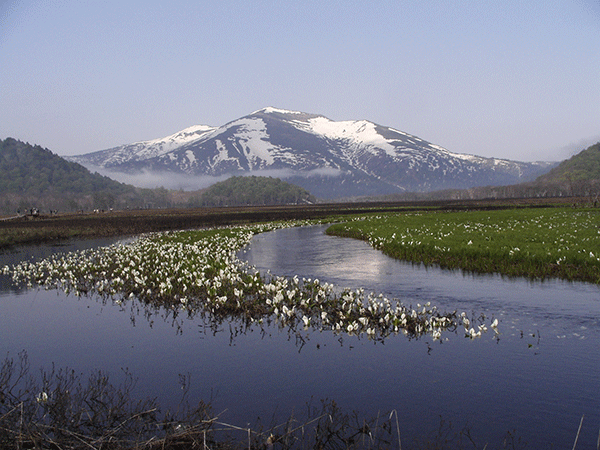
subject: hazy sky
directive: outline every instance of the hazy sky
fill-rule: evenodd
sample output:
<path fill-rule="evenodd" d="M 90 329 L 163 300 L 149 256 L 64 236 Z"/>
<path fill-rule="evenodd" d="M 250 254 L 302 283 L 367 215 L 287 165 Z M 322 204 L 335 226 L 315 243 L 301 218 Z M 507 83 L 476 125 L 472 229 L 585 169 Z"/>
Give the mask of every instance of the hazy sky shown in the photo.
<path fill-rule="evenodd" d="M 456 152 L 523 160 L 559 160 L 600 139 L 600 0 L 415 0 L 371 1 L 297 0 L 130 1 L 58 0 L 36 1 L 0 0 L 0 138 L 12 137 L 45 147 L 61 155 L 81 154 L 138 141 L 164 137 L 194 124 L 221 125 L 266 106 L 323 114 L 333 120 L 366 119 L 404 131 Z"/>

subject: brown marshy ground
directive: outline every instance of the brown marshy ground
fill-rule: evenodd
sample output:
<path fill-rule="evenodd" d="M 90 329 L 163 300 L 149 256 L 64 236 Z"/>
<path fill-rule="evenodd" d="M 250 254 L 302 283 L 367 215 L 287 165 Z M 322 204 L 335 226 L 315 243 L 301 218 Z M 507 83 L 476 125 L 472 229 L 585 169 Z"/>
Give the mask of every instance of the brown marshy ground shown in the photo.
<path fill-rule="evenodd" d="M 582 205 L 589 201 L 585 198 L 550 198 L 546 199 L 518 199 L 455 201 L 387 202 L 364 202 L 299 205 L 207 208 L 185 209 L 157 209 L 117 211 L 93 213 L 72 213 L 52 215 L 41 214 L 37 217 L 25 216 L 8 220 L 0 220 L 0 249 L 17 245 L 56 241 L 78 237 L 126 236 L 155 231 L 177 230 L 285 220 L 309 220 L 369 213 L 411 211 L 422 209 L 455 210 L 476 209 L 494 209 L 512 207 L 528 207 L 558 205 Z"/>

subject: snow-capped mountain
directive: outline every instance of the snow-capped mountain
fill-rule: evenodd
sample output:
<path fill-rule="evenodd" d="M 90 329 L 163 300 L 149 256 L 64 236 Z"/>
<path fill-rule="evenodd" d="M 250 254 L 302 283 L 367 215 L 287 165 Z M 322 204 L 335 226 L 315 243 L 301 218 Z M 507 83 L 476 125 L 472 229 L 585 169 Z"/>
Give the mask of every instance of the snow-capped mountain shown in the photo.
<path fill-rule="evenodd" d="M 352 121 L 333 121 L 323 116 L 267 107 L 219 127 L 201 126 L 191 127 L 166 138 L 134 143 L 110 149 L 68 158 L 89 168 L 118 173 L 166 172 L 173 175 L 224 177 L 228 175 L 250 174 L 275 176 L 304 187 L 317 197 L 328 198 L 383 194 L 407 191 L 426 191 L 453 188 L 465 188 L 484 185 L 506 185 L 529 180 L 551 169 L 551 163 L 529 163 L 454 153 L 407 133 L 364 120 Z"/>
<path fill-rule="evenodd" d="M 200 125 L 190 127 L 165 138 L 139 142 L 125 145 L 106 150 L 99 151 L 79 156 L 69 157 L 70 160 L 84 164 L 100 167 L 117 167 L 121 163 L 128 160 L 137 161 L 142 161 L 166 154 L 187 143 L 194 141 L 215 129 L 214 127 Z"/>

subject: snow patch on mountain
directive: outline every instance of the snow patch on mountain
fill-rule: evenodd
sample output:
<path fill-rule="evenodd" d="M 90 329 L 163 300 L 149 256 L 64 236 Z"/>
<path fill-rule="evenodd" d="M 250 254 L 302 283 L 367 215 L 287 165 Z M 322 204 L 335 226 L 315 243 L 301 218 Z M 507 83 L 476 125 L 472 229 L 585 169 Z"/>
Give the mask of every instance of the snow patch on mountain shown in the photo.
<path fill-rule="evenodd" d="M 303 113 L 298 111 L 294 111 L 282 109 L 280 109 L 272 107 L 267 107 L 253 112 L 253 113 L 250 114 L 253 115 L 260 113 L 264 113 L 268 114 L 272 113 L 287 114 L 292 114 L 301 115 L 305 113 Z"/>
<path fill-rule="evenodd" d="M 212 165 L 213 167 L 221 163 L 224 163 L 228 161 L 234 161 L 238 169 L 241 169 L 238 159 L 234 157 L 230 157 L 228 150 L 224 143 L 221 140 L 217 139 L 215 141 L 216 148 L 218 153 L 217 154 L 212 161 Z"/>
<path fill-rule="evenodd" d="M 333 140 L 344 140 L 355 144 L 360 143 L 360 147 L 365 147 L 378 148 L 385 151 L 385 153 L 391 156 L 396 156 L 396 148 L 391 144 L 377 132 L 375 124 L 364 120 L 358 121 L 332 121 L 324 117 L 316 117 L 308 120 L 308 124 L 312 132 Z"/>
<path fill-rule="evenodd" d="M 509 184 L 538 175 L 546 166 L 450 152 L 444 148 L 394 128 L 382 126 L 366 120 L 334 121 L 320 115 L 267 107 L 217 128 L 204 125 L 190 127 L 165 138 L 139 142 L 115 148 L 68 158 L 87 166 L 96 166 L 128 174 L 151 171 L 152 175 L 162 171 L 175 179 L 181 174 L 200 177 L 268 173 L 277 174 L 308 189 L 312 193 L 323 198 L 360 195 L 376 195 L 409 190 L 422 191 L 471 187 L 486 184 Z"/>
<path fill-rule="evenodd" d="M 196 159 L 195 155 L 192 151 L 188 150 L 187 149 L 186 154 L 190 166 L 194 165 L 196 163 Z"/>
<path fill-rule="evenodd" d="M 243 154 L 247 157 L 251 169 L 258 168 L 262 165 L 260 161 L 264 161 L 267 165 L 271 165 L 274 161 L 274 156 L 272 152 L 277 149 L 269 141 L 269 137 L 265 123 L 262 119 L 246 118 L 234 122 L 237 128 L 236 136 L 242 147 Z"/>
<path fill-rule="evenodd" d="M 146 141 L 142 141 L 131 144 L 133 146 L 140 146 L 140 151 L 136 152 L 137 157 L 141 160 L 163 155 L 168 153 L 192 141 L 200 139 L 216 129 L 217 128 L 205 125 L 196 125 L 185 129 L 167 137 Z"/>

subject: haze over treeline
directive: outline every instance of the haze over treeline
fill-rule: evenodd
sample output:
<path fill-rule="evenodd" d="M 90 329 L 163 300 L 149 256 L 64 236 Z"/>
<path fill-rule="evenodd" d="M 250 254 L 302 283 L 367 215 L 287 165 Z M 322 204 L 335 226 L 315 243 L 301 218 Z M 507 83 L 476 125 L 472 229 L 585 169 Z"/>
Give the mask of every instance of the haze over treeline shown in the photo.
<path fill-rule="evenodd" d="M 207 206 L 280 204 L 314 202 L 315 198 L 302 188 L 268 177 L 236 177 L 217 184 L 206 191 L 206 198 L 203 191 L 185 192 L 178 190 L 169 190 L 162 187 L 151 189 L 138 187 L 118 182 L 97 173 L 93 173 L 79 164 L 67 161 L 49 150 L 38 145 L 32 145 L 10 138 L 0 141 L 0 214 L 30 213 L 33 208 L 44 214 L 55 212 L 127 209 Z"/>
<path fill-rule="evenodd" d="M 203 190 L 188 192 L 181 190 L 170 190 L 160 187 L 153 189 L 141 188 L 118 182 L 97 173 L 93 173 L 79 164 L 67 161 L 49 150 L 38 145 L 31 145 L 12 138 L 0 140 L 0 213 L 5 214 L 25 213 L 36 207 L 41 213 L 121 209 L 282 204 L 314 202 L 318 200 L 305 189 L 272 177 L 249 176 L 245 177 L 232 177 Z M 600 194 L 600 142 L 564 161 L 545 175 L 538 177 L 535 181 L 505 186 L 489 186 L 466 189 L 443 190 L 423 193 L 407 193 L 383 197 L 371 197 L 372 200 L 431 200 L 456 199 L 557 197 L 580 196 L 589 197 L 591 202 L 597 202 Z M 338 199 L 341 200 L 369 200 L 367 196 Z"/>

